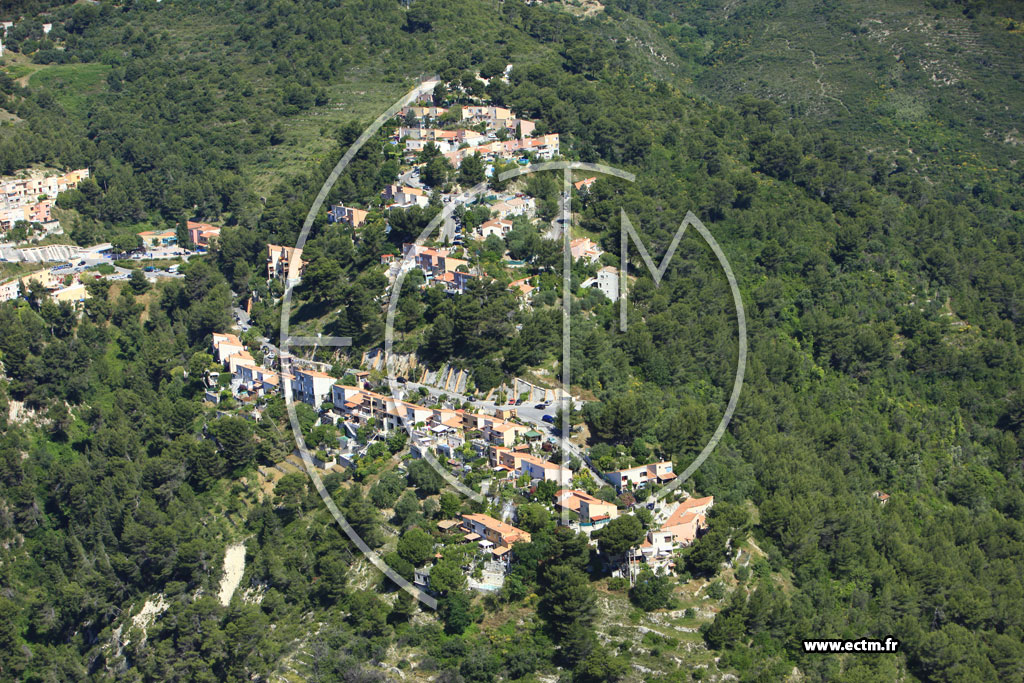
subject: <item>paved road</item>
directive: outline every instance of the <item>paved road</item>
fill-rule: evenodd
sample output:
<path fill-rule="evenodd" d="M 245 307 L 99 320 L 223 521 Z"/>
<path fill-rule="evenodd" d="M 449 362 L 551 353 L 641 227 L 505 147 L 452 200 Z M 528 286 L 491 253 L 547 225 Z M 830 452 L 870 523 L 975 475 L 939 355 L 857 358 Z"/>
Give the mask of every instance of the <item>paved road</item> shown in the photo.
<path fill-rule="evenodd" d="M 424 188 L 419 175 L 419 168 L 415 166 L 405 173 L 398 177 L 397 184 L 401 186 L 405 186 L 422 189 Z"/>

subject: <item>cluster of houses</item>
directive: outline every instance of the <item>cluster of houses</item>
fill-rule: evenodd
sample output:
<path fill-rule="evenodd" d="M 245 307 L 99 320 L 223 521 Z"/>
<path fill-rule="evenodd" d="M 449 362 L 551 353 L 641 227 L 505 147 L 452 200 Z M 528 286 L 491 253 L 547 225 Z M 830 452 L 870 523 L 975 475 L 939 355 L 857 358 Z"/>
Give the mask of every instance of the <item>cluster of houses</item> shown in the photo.
<path fill-rule="evenodd" d="M 208 250 L 221 233 L 221 227 L 206 223 L 188 220 L 186 224 L 186 229 L 191 243 L 200 251 Z M 178 245 L 177 231 L 172 229 L 143 231 L 138 234 L 144 248 L 155 247 L 166 247 Z"/>
<path fill-rule="evenodd" d="M 78 169 L 62 174 L 51 174 L 29 171 L 22 171 L 15 177 L 0 179 L 0 232 L 12 229 L 19 220 L 42 224 L 48 232 L 54 232 L 60 225 L 52 216 L 54 201 L 60 193 L 76 187 L 84 179 L 89 177 L 89 169 Z"/>
<path fill-rule="evenodd" d="M 430 408 L 384 395 L 363 387 L 342 384 L 329 374 L 311 368 L 293 367 L 288 374 L 258 365 L 237 336 L 229 333 L 215 333 L 212 338 L 212 351 L 216 361 L 232 374 L 236 391 L 258 397 L 280 391 L 282 381 L 288 382 L 292 397 L 319 409 L 328 408 L 322 419 L 334 421 L 354 433 L 358 428 L 371 424 L 384 433 L 413 424 L 416 437 L 413 446 L 414 454 L 421 455 L 416 449 L 433 448 L 441 454 L 449 455 L 468 441 L 481 456 L 489 456 L 496 469 L 543 480 L 557 480 L 559 470 L 568 475 L 566 483 L 571 482 L 571 472 L 526 454 L 507 455 L 515 445 L 541 442 L 542 435 L 532 427 L 515 421 L 515 408 L 498 409 L 494 415 L 447 408 Z M 356 380 L 365 379 L 367 372 L 356 372 Z"/>
<path fill-rule="evenodd" d="M 382 205 L 387 209 L 408 209 L 415 206 L 426 207 L 429 203 L 430 198 L 424 189 L 405 185 L 391 184 L 383 189 L 380 195 Z M 363 227 L 368 217 L 369 211 L 339 204 L 330 207 L 327 217 L 329 223 L 343 223 L 355 228 Z"/>
<path fill-rule="evenodd" d="M 529 138 L 506 140 L 496 140 L 475 146 L 464 146 L 444 154 L 453 167 L 458 168 L 467 156 L 477 154 L 485 161 L 493 161 L 497 159 L 512 159 L 524 157 L 528 154 L 540 160 L 551 160 L 560 153 L 560 142 L 558 134 L 548 134 Z"/>
<path fill-rule="evenodd" d="M 403 145 L 407 159 L 411 160 L 428 145 L 434 145 L 457 169 L 468 154 L 479 154 L 483 160 L 492 162 L 497 159 L 523 159 L 530 155 L 537 159 L 550 160 L 560 153 L 560 142 L 557 133 L 532 137 L 536 129 L 535 122 L 516 116 L 510 109 L 490 105 L 460 107 L 462 128 L 448 129 L 435 127 L 439 119 L 450 113 L 448 108 L 425 105 L 406 106 L 400 113 L 406 123 L 398 128 L 394 135 L 394 143 Z M 381 203 L 386 208 L 426 207 L 429 203 L 429 196 L 423 188 L 407 185 L 391 184 L 381 192 Z M 496 198 L 491 210 L 499 220 L 517 216 L 532 216 L 537 208 L 533 199 L 519 193 Z M 342 223 L 358 228 L 364 224 L 368 215 L 367 210 L 335 204 L 328 210 L 328 222 Z"/>
<path fill-rule="evenodd" d="M 574 471 L 542 457 L 552 446 L 537 429 L 516 419 L 515 407 L 497 408 L 490 414 L 437 406 L 429 407 L 371 391 L 366 371 L 354 371 L 357 384 L 344 384 L 328 374 L 314 369 L 295 367 L 287 374 L 258 365 L 238 337 L 232 334 L 215 334 L 212 341 L 214 357 L 232 374 L 232 389 L 243 398 L 258 397 L 281 391 L 283 383 L 288 383 L 293 398 L 319 409 L 322 421 L 336 423 L 350 437 L 355 437 L 361 428 L 371 427 L 377 435 L 385 435 L 395 429 L 412 429 L 411 454 L 420 458 L 430 451 L 458 472 L 467 466 L 455 456 L 468 444 L 476 457 L 487 457 L 492 483 L 528 481 L 532 491 L 542 482 L 552 482 L 559 487 L 552 501 L 556 509 L 574 512 L 573 526 L 589 533 L 617 518 L 622 513 L 618 505 L 573 487 Z M 678 505 L 659 526 L 649 529 L 642 544 L 628 553 L 627 565 L 633 574 L 641 563 L 659 571 L 671 568 L 674 551 L 692 544 L 707 526 L 706 514 L 715 501 L 712 497 L 687 499 Z M 446 520 L 438 524 L 442 531 L 460 530 L 467 542 L 479 543 L 481 551 L 507 566 L 514 543 L 531 540 L 529 534 L 505 522 L 483 514 L 463 514 L 460 520 Z M 625 504 L 636 504 L 630 492 L 649 485 L 671 483 L 675 478 L 672 461 L 663 461 L 603 473 Z"/>
<path fill-rule="evenodd" d="M 567 482 L 571 482 L 571 472 L 531 455 L 532 446 L 541 442 L 543 435 L 532 427 L 515 421 L 515 408 L 497 409 L 494 414 L 476 413 L 460 409 L 437 407 L 432 408 L 380 394 L 365 388 L 336 383 L 333 379 L 329 382 L 324 381 L 315 388 L 323 393 L 316 395 L 303 395 L 308 402 L 319 406 L 329 402 L 333 407 L 326 417 L 334 420 L 354 434 L 358 428 L 372 424 L 383 433 L 412 426 L 414 437 L 410 447 L 414 455 L 422 456 L 427 449 L 432 449 L 439 455 L 450 457 L 467 442 L 480 457 L 488 457 L 493 469 L 499 474 L 506 473 L 510 478 L 528 475 L 534 480 L 552 480 L 557 476 L 556 467 L 568 475 Z"/>
<path fill-rule="evenodd" d="M 550 160 L 559 154 L 560 142 L 558 133 L 529 137 L 522 130 L 534 131 L 534 122 L 516 118 L 499 120 L 503 123 L 514 124 L 518 136 L 510 139 L 500 139 L 494 128 L 483 133 L 472 129 L 461 129 L 451 130 L 418 126 L 400 126 L 395 133 L 396 142 L 403 143 L 407 159 L 413 158 L 432 143 L 455 168 L 459 167 L 467 155 L 478 154 L 485 161 L 522 158 L 529 154 L 541 160 Z M 485 109 L 509 112 L 501 107 L 469 107 L 468 109 Z M 487 119 L 498 126 L 498 120 Z M 423 108 L 409 108 L 410 111 Z"/>
<path fill-rule="evenodd" d="M 213 333 L 212 338 L 212 354 L 217 362 L 223 365 L 233 377 L 232 389 L 234 394 L 243 400 L 258 398 L 279 392 L 282 374 L 275 370 L 259 365 L 246 349 L 244 344 L 236 335 L 229 333 Z M 208 373 L 208 381 L 211 386 L 217 386 L 219 382 L 219 373 Z M 207 391 L 207 399 L 215 403 L 219 402 L 219 395 Z"/>
<path fill-rule="evenodd" d="M 435 284 L 443 286 L 446 292 L 452 294 L 463 294 L 469 281 L 479 276 L 471 272 L 468 261 L 452 256 L 450 249 L 427 247 L 406 242 L 403 246 L 403 260 L 398 262 L 393 253 L 381 256 L 382 263 L 393 265 L 392 275 L 400 268 L 404 267 L 408 269 L 419 268 L 426 279 L 425 286 L 430 286 Z"/>

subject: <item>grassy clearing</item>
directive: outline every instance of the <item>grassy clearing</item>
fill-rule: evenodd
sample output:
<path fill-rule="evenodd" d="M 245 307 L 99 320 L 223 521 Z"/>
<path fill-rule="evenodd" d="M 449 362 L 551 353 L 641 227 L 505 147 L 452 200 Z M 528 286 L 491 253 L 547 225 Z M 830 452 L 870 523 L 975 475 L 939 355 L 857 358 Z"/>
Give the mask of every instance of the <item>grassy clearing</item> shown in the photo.
<path fill-rule="evenodd" d="M 267 148 L 257 154 L 249 168 L 254 176 L 254 189 L 261 194 L 267 194 L 281 176 L 308 171 L 318 162 L 328 157 L 334 162 L 345 151 L 338 149 L 335 140 L 339 126 L 354 121 L 366 127 L 413 86 L 411 82 L 384 82 L 382 74 L 357 74 L 354 79 L 336 84 L 329 89 L 329 103 L 283 120 L 286 141 L 279 145 Z"/>
<path fill-rule="evenodd" d="M 28 86 L 35 88 L 45 88 L 53 94 L 65 110 L 75 115 L 84 113 L 89 99 L 102 93 L 106 89 L 105 80 L 111 68 L 109 65 L 94 63 L 84 63 L 80 64 L 47 65 L 31 73 L 28 79 Z"/>

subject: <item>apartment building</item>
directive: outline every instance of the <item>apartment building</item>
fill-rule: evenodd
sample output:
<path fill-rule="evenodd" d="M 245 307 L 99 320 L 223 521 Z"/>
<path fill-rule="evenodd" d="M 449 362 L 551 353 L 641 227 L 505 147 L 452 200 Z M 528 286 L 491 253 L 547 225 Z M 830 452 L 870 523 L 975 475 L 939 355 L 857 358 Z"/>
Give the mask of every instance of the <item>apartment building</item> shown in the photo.
<path fill-rule="evenodd" d="M 307 369 L 293 369 L 293 376 L 290 383 L 293 398 L 317 408 L 331 399 L 332 390 L 335 380 L 332 376 L 319 371 Z"/>
<path fill-rule="evenodd" d="M 267 280 L 274 279 L 283 280 L 288 284 L 296 284 L 300 279 L 308 262 L 302 261 L 302 249 L 298 248 L 268 244 L 267 271 Z"/>
<path fill-rule="evenodd" d="M 361 227 L 367 221 L 368 211 L 342 205 L 333 205 L 328 212 L 328 223 L 343 223 L 355 228 Z"/>

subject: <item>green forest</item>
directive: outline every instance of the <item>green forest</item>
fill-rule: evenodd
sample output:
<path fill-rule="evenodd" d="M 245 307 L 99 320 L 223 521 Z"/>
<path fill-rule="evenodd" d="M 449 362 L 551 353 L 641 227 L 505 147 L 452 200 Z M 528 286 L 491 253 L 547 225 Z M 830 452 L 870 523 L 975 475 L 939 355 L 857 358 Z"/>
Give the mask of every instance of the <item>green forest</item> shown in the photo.
<path fill-rule="evenodd" d="M 0 173 L 36 165 L 91 169 L 93 177 L 60 197 L 73 242 L 87 246 L 143 224 L 168 228 L 199 219 L 225 225 L 217 250 L 182 267 L 183 279 L 153 285 L 93 283 L 82 315 L 41 295 L 0 305 L 0 680 L 391 680 L 409 676 L 447 681 L 545 680 L 825 680 L 1023 681 L 1024 669 L 1024 172 L 1018 165 L 1024 15 L 1010 2 L 823 3 L 610 1 L 599 13 L 580 16 L 585 3 L 281 0 L 59 3 L 36 0 L 3 5 L 0 18 L 19 21 L 7 34 L 0 80 Z M 684 487 L 716 496 L 710 531 L 693 546 L 669 586 L 651 576 L 628 592 L 604 574 L 594 548 L 535 509 L 527 523 L 532 534 L 501 594 L 474 599 L 452 556 L 435 565 L 441 608 L 431 615 L 360 560 L 304 476 L 287 475 L 267 497 L 256 486 L 256 467 L 281 461 L 292 447 L 283 401 L 274 401 L 255 425 L 202 403 L 211 333 L 231 328 L 231 306 L 253 298 L 253 329 L 275 340 L 281 319 L 265 280 L 266 243 L 293 244 L 322 180 L 363 129 L 425 74 L 467 84 L 561 137 L 564 158 L 615 165 L 637 173 L 635 183 L 603 178 L 572 200 L 580 227 L 618 263 L 621 208 L 659 261 L 688 210 L 701 217 L 728 255 L 744 296 L 750 350 L 743 396 L 722 444 Z M 592 399 L 579 416 L 591 434 L 594 457 L 617 465 L 671 458 L 682 472 L 714 431 L 731 391 L 737 344 L 732 295 L 713 255 L 689 232 L 658 287 L 632 249 L 628 332 L 618 332 L 618 305 L 581 290 L 573 302 L 572 387 Z M 557 368 L 561 349 L 560 250 L 528 230 L 515 229 L 503 244 L 482 244 L 478 258 L 494 265 L 504 250 L 549 267 L 533 309 L 521 309 L 500 278 L 453 299 L 405 283 L 396 324 L 397 349 L 467 369 L 482 390 L 533 367 Z M 293 327 L 353 337 L 354 354 L 383 344 L 385 274 L 378 257 L 416 236 L 439 209 L 434 205 L 370 224 L 361 234 L 319 216 L 306 250 L 308 269 L 296 293 Z M 470 502 L 446 498 L 436 478 L 411 466 L 406 477 L 382 477 L 365 491 L 340 473 L 324 483 L 348 519 L 372 546 L 388 542 L 382 509 L 393 509 L 401 537 L 390 563 L 409 571 L 421 554 L 417 537 Z M 398 170 L 384 137 L 396 120 L 361 150 L 328 199 L 367 205 Z M 693 580 L 706 581 L 709 598 L 684 612 L 693 634 L 654 631 L 629 639 L 642 618 L 672 610 L 671 587 Z M 261 602 L 216 600 L 225 545 L 246 543 L 245 585 L 261 593 Z M 901 642 L 897 655 L 806 655 L 803 638 L 887 638 Z M 748 571 L 721 570 L 727 549 L 750 538 L 763 553 Z M 170 604 L 145 633 L 127 617 L 158 593 Z M 527 190 L 551 213 L 560 187 L 554 175 L 531 178 Z M 896 49 L 885 40 L 907 25 L 921 26 Z M 508 83 L 475 77 L 514 64 Z M 617 525 L 603 546 L 637 533 Z M 577 264 L 574 287 L 597 270 Z"/>

